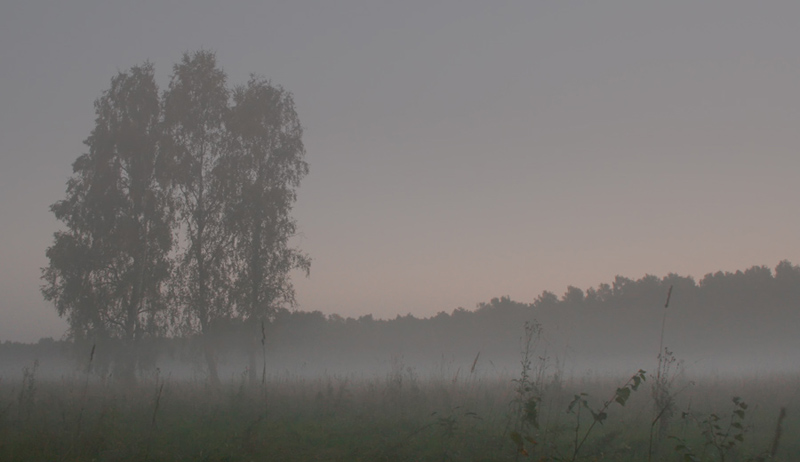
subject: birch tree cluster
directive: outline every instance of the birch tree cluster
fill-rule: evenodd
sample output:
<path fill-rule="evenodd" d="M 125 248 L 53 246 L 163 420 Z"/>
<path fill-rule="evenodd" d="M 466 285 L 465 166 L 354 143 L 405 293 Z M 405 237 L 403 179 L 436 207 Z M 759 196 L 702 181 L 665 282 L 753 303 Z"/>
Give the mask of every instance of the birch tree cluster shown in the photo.
<path fill-rule="evenodd" d="M 291 93 L 255 75 L 245 84 L 230 88 L 213 52 L 186 53 L 173 68 L 167 90 L 160 92 L 154 78 L 154 67 L 149 61 L 114 76 L 108 89 L 95 102 L 95 126 L 85 143 L 88 149 L 75 160 L 64 198 L 50 207 L 63 226 L 46 252 L 49 263 L 42 273 L 42 294 L 69 323 L 68 336 L 73 340 L 99 344 L 111 342 L 121 346 L 113 361 L 118 378 L 135 379 L 137 348 L 144 338 L 174 335 L 212 336 L 216 325 L 235 321 L 256 326 L 268 321 L 277 309 L 294 305 L 295 298 L 290 276 L 294 269 L 308 273 L 311 259 L 290 242 L 298 230 L 291 213 L 302 178 L 308 173 L 300 125 Z M 212 381 L 217 379 L 213 350 L 208 341 L 203 348 Z"/>

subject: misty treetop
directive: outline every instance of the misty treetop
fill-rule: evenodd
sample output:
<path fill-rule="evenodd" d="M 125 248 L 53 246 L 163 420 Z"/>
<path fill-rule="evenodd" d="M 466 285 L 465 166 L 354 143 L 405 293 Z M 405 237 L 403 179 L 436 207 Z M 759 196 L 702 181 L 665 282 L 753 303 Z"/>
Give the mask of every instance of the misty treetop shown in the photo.
<path fill-rule="evenodd" d="M 301 181 L 308 172 L 300 124 L 291 94 L 256 76 L 232 89 L 226 86 L 226 76 L 211 51 L 188 53 L 174 66 L 168 89 L 159 95 L 151 62 L 138 65 L 112 78 L 110 86 L 95 103 L 95 127 L 85 142 L 89 149 L 73 163 L 73 176 L 68 180 L 66 196 L 50 208 L 66 229 L 55 232 L 53 245 L 46 250 L 49 266 L 43 269 L 42 293 L 69 322 L 69 335 L 73 340 L 92 343 L 114 342 L 123 346 L 114 361 L 118 378 L 134 379 L 138 344 L 144 337 L 178 333 L 199 333 L 207 337 L 219 322 L 238 320 L 254 325 L 269 319 L 278 308 L 295 304 L 289 273 L 294 269 L 310 270 L 310 258 L 288 242 L 296 232 L 296 224 L 290 213 Z M 214 351 L 207 344 L 204 349 L 211 380 L 217 381 Z"/>

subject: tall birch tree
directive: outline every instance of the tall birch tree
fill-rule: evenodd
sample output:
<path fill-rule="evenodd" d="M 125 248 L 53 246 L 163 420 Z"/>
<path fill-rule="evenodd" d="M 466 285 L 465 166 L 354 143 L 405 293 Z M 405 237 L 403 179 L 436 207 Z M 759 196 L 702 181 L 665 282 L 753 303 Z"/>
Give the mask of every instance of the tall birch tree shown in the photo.
<path fill-rule="evenodd" d="M 116 345 L 115 376 L 126 383 L 135 381 L 137 345 L 147 335 L 163 334 L 167 327 L 167 313 L 163 287 L 170 273 L 168 254 L 172 246 L 171 231 L 171 207 L 158 167 L 160 160 L 160 103 L 152 64 L 146 63 L 112 77 L 110 88 L 95 103 L 95 128 L 85 142 L 89 149 L 73 163 L 73 175 L 67 183 L 66 198 L 52 205 L 51 210 L 66 229 L 56 232 L 53 245 L 47 249 L 48 267 L 44 268 L 42 292 L 45 298 L 54 303 L 59 315 L 68 319 L 70 337 L 77 341 L 100 343 L 105 349 Z"/>
<path fill-rule="evenodd" d="M 224 155 L 221 169 L 226 196 L 234 199 L 227 203 L 225 225 L 235 239 L 232 254 L 236 277 L 233 293 L 239 315 L 249 329 L 249 334 L 260 332 L 256 327 L 261 323 L 269 322 L 276 309 L 295 305 L 295 295 L 289 272 L 296 269 L 309 273 L 310 259 L 298 249 L 291 246 L 290 241 L 296 233 L 296 223 L 290 214 L 297 197 L 296 191 L 308 170 L 302 138 L 303 132 L 291 93 L 253 76 L 247 84 L 236 88 L 233 93 L 233 106 L 228 119 L 229 151 Z M 250 380 L 255 381 L 255 349 L 251 342 L 250 355 Z"/>
<path fill-rule="evenodd" d="M 165 137 L 170 159 L 170 169 L 178 218 L 179 241 L 181 245 L 178 254 L 178 270 L 176 274 L 177 300 L 186 332 L 200 332 L 210 381 L 215 385 L 219 384 L 215 352 L 211 342 L 215 327 L 219 322 L 231 318 L 232 302 L 230 298 L 230 266 L 229 251 L 231 240 L 223 228 L 223 215 L 225 203 L 230 199 L 223 194 L 220 179 L 220 160 L 225 152 L 227 135 L 224 121 L 228 113 L 229 92 L 226 87 L 226 74 L 217 66 L 215 54 L 206 50 L 191 54 L 184 54 L 181 62 L 175 66 L 169 87 L 163 96 Z"/>

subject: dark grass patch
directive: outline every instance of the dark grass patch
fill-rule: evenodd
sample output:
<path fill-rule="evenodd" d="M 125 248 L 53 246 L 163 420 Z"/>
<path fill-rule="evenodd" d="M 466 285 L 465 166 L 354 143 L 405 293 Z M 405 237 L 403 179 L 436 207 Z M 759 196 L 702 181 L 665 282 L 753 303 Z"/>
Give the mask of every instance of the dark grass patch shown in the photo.
<path fill-rule="evenodd" d="M 252 388 L 233 382 L 216 391 L 199 382 L 166 381 L 162 390 L 155 382 L 128 389 L 93 379 L 84 394 L 83 379 L 35 382 L 35 393 L 20 396 L 22 382 L 0 381 L 0 460 L 7 461 L 281 461 L 402 461 L 431 460 L 466 461 L 569 460 L 577 419 L 564 411 L 575 393 L 587 393 L 589 401 L 597 405 L 613 393 L 618 381 L 582 378 L 543 388 L 538 429 L 531 431 L 536 442 L 524 456 L 510 439 L 514 385 L 509 379 L 467 377 L 459 380 L 421 380 L 409 375 L 399 382 L 396 377 L 353 380 L 328 376 L 316 380 L 276 381 Z M 800 461 L 800 444 L 794 436 L 800 434 L 800 378 L 787 376 L 744 380 L 717 379 L 692 386 L 677 399 L 678 412 L 691 412 L 698 416 L 731 414 L 731 396 L 739 396 L 748 403 L 743 442 L 735 448 L 732 460 L 746 461 L 771 449 L 780 408 L 785 406 L 787 416 L 782 425 L 782 437 L 774 460 Z M 625 407 L 610 407 L 606 421 L 592 433 L 577 460 L 608 461 L 647 461 L 649 428 L 653 415 L 652 397 L 645 391 L 634 393 Z M 703 436 L 693 422 L 676 418 L 671 422 L 667 433 L 682 438 L 693 448 L 703 448 Z M 653 460 L 674 460 L 679 456 L 673 439 L 659 440 Z M 717 460 L 710 451 L 698 451 L 707 460 Z M 580 421 L 584 429 L 589 420 Z"/>

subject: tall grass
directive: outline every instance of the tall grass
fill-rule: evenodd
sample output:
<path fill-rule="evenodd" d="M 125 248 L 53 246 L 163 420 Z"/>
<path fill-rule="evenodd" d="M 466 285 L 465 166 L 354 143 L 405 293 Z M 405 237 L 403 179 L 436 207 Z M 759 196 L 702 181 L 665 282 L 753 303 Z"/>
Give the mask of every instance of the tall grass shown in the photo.
<path fill-rule="evenodd" d="M 624 407 L 617 405 L 621 380 L 569 376 L 552 385 L 556 373 L 525 380 L 490 375 L 465 363 L 468 374 L 422 379 L 399 359 L 388 374 L 369 378 L 331 375 L 308 379 L 280 375 L 268 376 L 261 386 L 246 386 L 246 378 L 229 382 L 219 391 L 201 381 L 177 381 L 156 375 L 133 390 L 84 376 L 47 381 L 37 379 L 33 368 L 20 378 L 0 380 L 0 404 L 7 410 L 0 414 L 0 461 L 156 460 L 167 461 L 333 460 L 364 461 L 460 460 L 467 461 L 559 460 L 616 461 L 673 460 L 686 454 L 666 444 L 651 452 L 649 441 L 653 404 L 651 395 L 631 392 Z M 800 444 L 791 435 L 800 434 L 800 376 L 774 377 L 749 380 L 720 379 L 695 385 L 676 398 L 676 409 L 691 413 L 694 419 L 674 419 L 667 428 L 668 435 L 679 437 L 699 460 L 719 460 L 717 451 L 700 451 L 706 441 L 698 424 L 714 415 L 727 420 L 733 411 L 730 396 L 737 396 L 749 405 L 741 419 L 742 439 L 726 453 L 726 460 L 800 460 Z M 521 385 L 536 391 L 537 426 L 516 427 Z M 515 427 L 536 443 L 525 440 L 524 451 L 508 435 Z M 579 415 L 566 413 L 577 394 L 584 402 L 573 404 L 573 410 L 584 409 Z M 76 436 L 74 425 L 81 419 L 83 430 Z M 576 446 L 576 421 L 580 429 Z M 605 414 L 600 422 L 595 415 Z"/>

